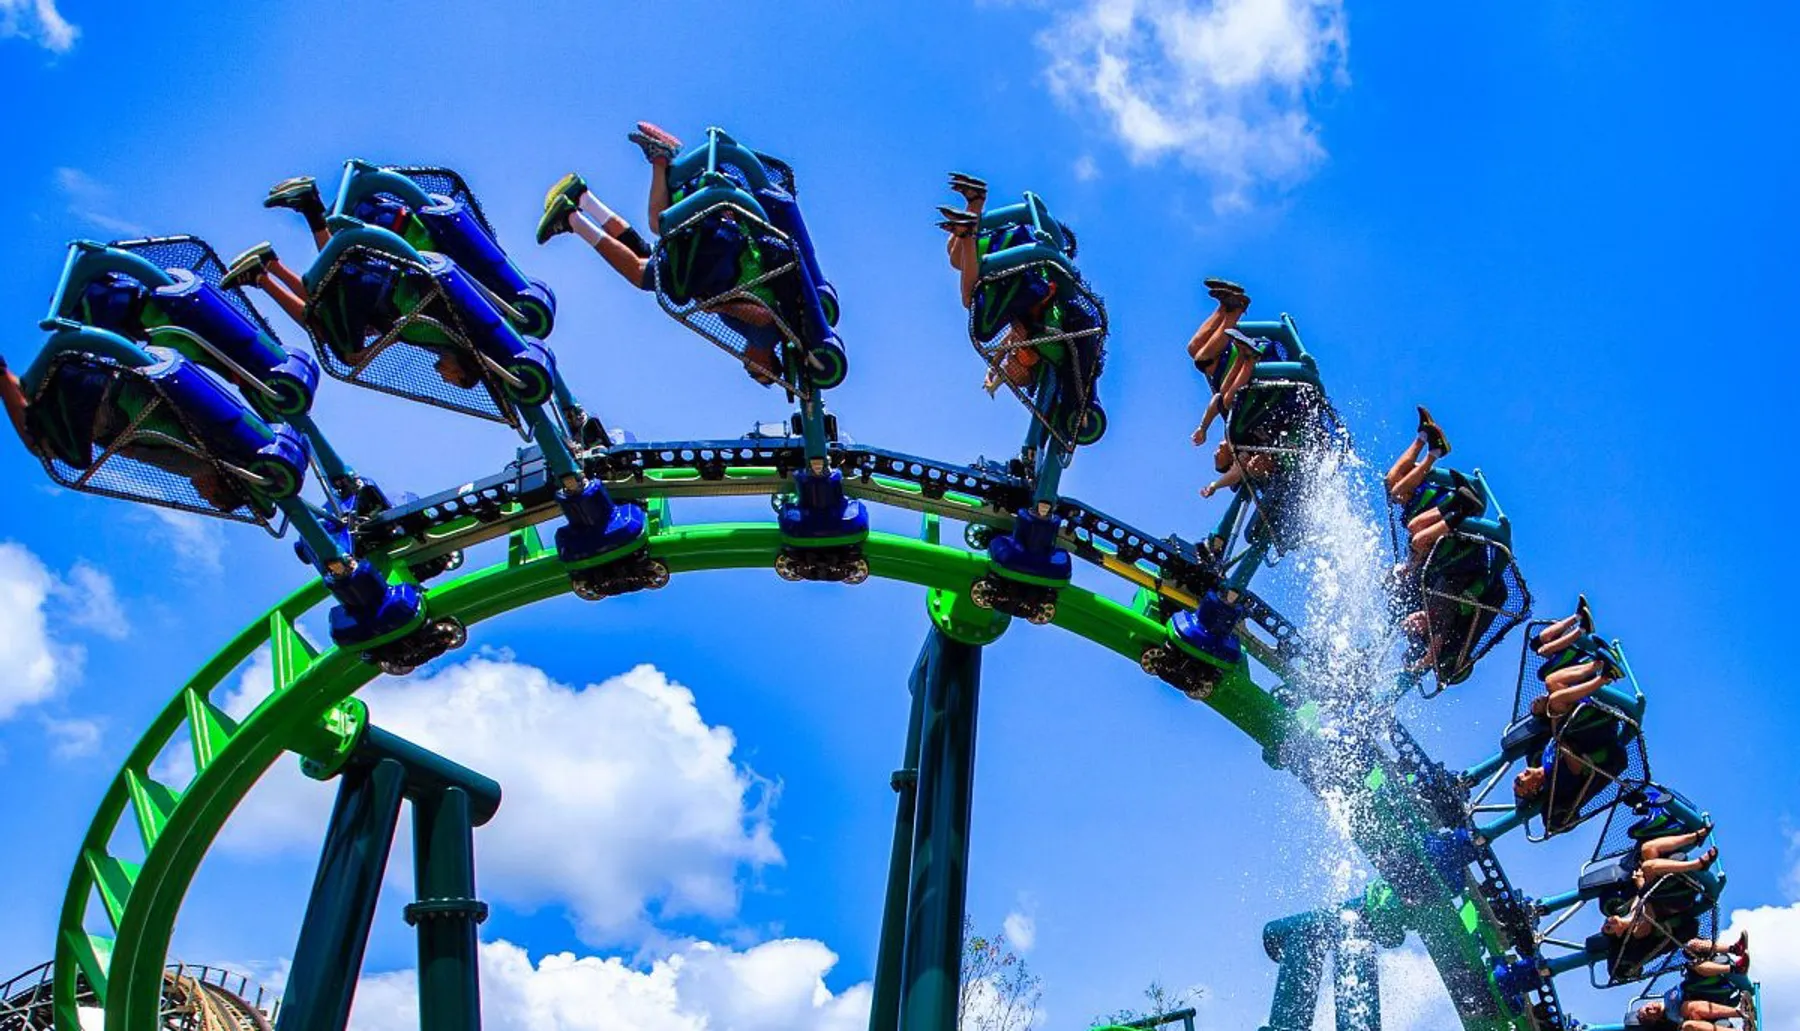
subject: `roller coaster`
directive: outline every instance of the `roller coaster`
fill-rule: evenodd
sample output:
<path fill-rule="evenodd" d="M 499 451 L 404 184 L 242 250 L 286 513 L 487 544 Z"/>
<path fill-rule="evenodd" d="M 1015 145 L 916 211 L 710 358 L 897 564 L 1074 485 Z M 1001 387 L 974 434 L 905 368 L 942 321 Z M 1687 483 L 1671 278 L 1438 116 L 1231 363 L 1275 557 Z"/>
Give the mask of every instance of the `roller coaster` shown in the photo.
<path fill-rule="evenodd" d="M 836 291 L 824 277 L 801 215 L 793 169 L 719 131 L 654 168 L 668 190 L 660 238 L 638 258 L 661 308 L 794 403 L 791 420 L 738 439 L 642 442 L 605 427 L 562 378 L 550 348 L 556 296 L 507 255 L 464 178 L 448 169 L 349 162 L 322 225 L 317 260 L 288 287 L 313 352 L 283 344 L 248 290 L 281 291 L 271 253 L 227 263 L 191 236 L 73 244 L 43 327 L 49 339 L 19 382 L 26 441 L 59 485 L 297 533 L 296 555 L 319 574 L 242 630 L 173 694 L 114 776 L 76 854 L 50 963 L 0 988 L 0 1030 L 79 1031 L 147 1031 L 159 1027 L 340 1031 L 345 1027 L 400 811 L 412 803 L 417 891 L 404 913 L 419 935 L 421 1026 L 454 1031 L 480 1027 L 473 835 L 501 809 L 498 783 L 376 726 L 356 691 L 379 675 L 403 676 L 463 645 L 471 625 L 570 592 L 591 600 L 660 588 L 676 575 L 770 567 L 784 580 L 857 583 L 873 577 L 924 588 L 926 636 L 913 672 L 870 1019 L 871 1031 L 947 1031 L 954 1026 L 968 862 L 982 650 L 1020 619 L 1085 638 L 1216 713 L 1260 745 L 1264 762 L 1346 805 L 1352 837 L 1378 876 L 1355 899 L 1269 922 L 1262 943 L 1279 970 L 1266 1031 L 1309 1029 L 1329 971 L 1340 1030 L 1381 1027 L 1378 952 L 1418 935 L 1466 1031 L 1553 1031 L 1655 1025 L 1642 1012 L 1678 982 L 1690 999 L 1718 921 L 1723 865 L 1684 862 L 1712 840 L 1711 820 L 1687 797 L 1653 780 L 1641 728 L 1645 699 L 1619 642 L 1534 614 L 1507 520 L 1485 478 L 1435 470 L 1400 513 L 1405 519 L 1449 497 L 1447 529 L 1392 586 L 1413 645 L 1375 658 L 1388 687 L 1346 698 L 1306 631 L 1257 594 L 1256 577 L 1279 554 L 1306 546 L 1302 502 L 1320 468 L 1351 445 L 1294 318 L 1236 323 L 1253 367 L 1223 415 L 1243 475 L 1213 532 L 1197 543 L 1153 532 L 1058 491 L 1061 471 L 1107 428 L 1099 398 L 1109 314 L 1075 263 L 1075 236 L 1036 195 L 973 215 L 967 301 L 973 350 L 1030 414 L 1021 450 L 1007 461 L 949 462 L 848 442 L 823 399 L 849 372 Z M 285 755 L 338 792 L 280 1008 L 216 971 L 170 964 L 173 929 L 197 869 L 245 794 Z M 424 498 L 391 497 L 344 460 L 309 414 L 324 376 L 510 426 L 528 442 L 496 473 Z M 1450 690 L 1516 629 L 1524 637 L 1511 723 L 1496 755 L 1462 768 L 1431 758 L 1392 713 L 1399 697 Z M 1506 833 L 1541 841 L 1595 825 L 1601 837 L 1573 889 L 1540 898 L 1513 885 L 1493 846 Z M 1623 1024 L 1583 1024 L 1563 1009 L 1557 981 L 1586 970 L 1596 986 L 1632 987 Z M 266 648 L 275 689 L 243 719 L 226 715 L 215 696 L 232 671 Z M 760 495 L 774 507 L 769 522 L 681 522 L 678 505 Z M 1735 968 L 1715 985 L 1753 1027 L 1760 989 Z M 186 739 L 194 757 L 188 783 L 160 780 L 154 764 Z M 871 529 L 871 505 L 917 514 L 913 536 Z M 1123 603 L 1072 580 L 1076 560 L 1133 594 Z M 1597 669 L 1605 685 L 1559 710 L 1559 686 Z M 469 548 L 504 541 L 503 560 L 462 570 Z M 331 641 L 316 644 L 297 627 L 322 611 Z M 1580 914 L 1605 915 L 1595 934 L 1571 937 Z M 1687 838 L 1671 855 L 1643 851 L 1671 834 Z M 1514 769 L 1513 798 L 1493 800 Z"/>

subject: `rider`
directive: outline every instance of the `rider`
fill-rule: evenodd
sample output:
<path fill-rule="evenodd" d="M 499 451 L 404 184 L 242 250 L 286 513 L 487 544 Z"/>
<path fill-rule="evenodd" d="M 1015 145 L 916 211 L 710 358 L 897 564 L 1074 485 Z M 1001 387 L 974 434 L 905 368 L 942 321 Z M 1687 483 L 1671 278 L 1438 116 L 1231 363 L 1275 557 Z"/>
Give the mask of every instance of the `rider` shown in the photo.
<path fill-rule="evenodd" d="M 998 368 L 989 365 L 982 387 L 992 396 L 1004 381 L 1024 390 L 1033 382 L 1037 365 L 1048 356 L 1044 349 L 1028 342 L 1046 337 L 1070 336 L 1093 328 L 1090 315 L 1075 305 L 1058 302 L 1056 282 L 1039 272 L 1022 272 L 1012 281 L 1017 287 L 1001 291 L 981 283 L 981 264 L 984 257 L 1033 242 L 1032 225 L 1018 222 L 984 229 L 982 223 L 988 188 L 984 181 L 964 173 L 950 172 L 948 186 L 966 201 L 963 209 L 940 206 L 938 227 L 949 234 L 945 247 L 951 266 L 958 272 L 961 303 L 988 324 L 1005 327 L 1004 335 L 992 341 L 1002 355 Z M 1078 247 L 1074 232 L 1059 221 L 1054 224 L 1061 237 L 1061 253 L 1069 258 L 1075 257 Z"/>
<path fill-rule="evenodd" d="M 755 284 L 770 270 L 789 263 L 793 256 L 787 244 L 770 234 L 750 232 L 730 210 L 700 230 L 686 259 L 685 295 L 700 300 L 704 309 L 723 318 L 746 339 L 744 366 L 753 379 L 765 385 L 775 382 L 777 332 L 774 313 L 784 308 L 771 283 L 747 286 L 748 297 L 737 297 L 715 304 L 706 303 L 744 283 Z M 650 292 L 657 288 L 656 253 L 628 221 L 594 195 L 581 175 L 569 172 L 546 194 L 544 212 L 537 228 L 538 243 L 570 231 L 594 248 L 612 269 L 636 288 Z M 671 203 L 668 167 L 681 150 L 681 140 L 652 123 L 640 122 L 627 138 L 639 146 L 651 168 L 647 225 L 652 233 L 662 234 L 661 216 Z"/>
<path fill-rule="evenodd" d="M 1442 499 L 1443 488 L 1435 483 L 1428 483 L 1427 478 L 1437 461 L 1451 453 L 1451 447 L 1441 428 L 1436 424 L 1427 408 L 1421 405 L 1417 409 L 1419 417 L 1417 435 L 1386 474 L 1385 485 L 1390 501 L 1401 508 L 1403 516 L 1409 520 Z"/>
<path fill-rule="evenodd" d="M 30 452 L 47 461 L 58 461 L 82 471 L 94 465 L 93 448 L 151 465 L 190 482 L 201 499 L 223 511 L 235 510 L 246 500 L 214 463 L 180 444 L 190 436 L 172 411 L 157 405 L 158 397 L 139 388 L 134 381 L 112 374 L 106 368 L 77 362 L 58 362 L 36 400 L 27 397 L 20 381 L 0 355 L 0 399 L 18 436 Z"/>
<path fill-rule="evenodd" d="M 1747 976 L 1749 965 L 1747 933 L 1728 948 L 1715 941 L 1696 939 L 1687 943 L 1685 948 L 1690 960 L 1679 983 L 1658 997 L 1653 997 L 1637 1007 L 1635 1015 L 1639 1027 L 1650 1029 L 1678 1029 L 1682 1031 L 1725 1031 L 1719 1021 L 1743 1018 L 1745 1000 L 1754 989 Z"/>
<path fill-rule="evenodd" d="M 1196 446 L 1204 444 L 1213 421 L 1229 411 L 1237 393 L 1249 380 L 1265 350 L 1262 344 L 1238 331 L 1236 326 L 1252 302 L 1243 287 L 1231 281 L 1211 277 L 1203 282 L 1218 305 L 1190 338 L 1186 351 L 1196 368 L 1206 377 L 1213 392 L 1200 424 L 1191 437 Z"/>
<path fill-rule="evenodd" d="M 1220 489 L 1238 486 L 1247 474 L 1260 479 L 1272 475 L 1276 464 L 1273 456 L 1260 451 L 1244 456 L 1239 455 L 1229 441 L 1221 441 L 1214 452 L 1214 470 L 1221 474 L 1218 479 L 1200 489 L 1199 493 L 1204 498 L 1210 498 Z"/>

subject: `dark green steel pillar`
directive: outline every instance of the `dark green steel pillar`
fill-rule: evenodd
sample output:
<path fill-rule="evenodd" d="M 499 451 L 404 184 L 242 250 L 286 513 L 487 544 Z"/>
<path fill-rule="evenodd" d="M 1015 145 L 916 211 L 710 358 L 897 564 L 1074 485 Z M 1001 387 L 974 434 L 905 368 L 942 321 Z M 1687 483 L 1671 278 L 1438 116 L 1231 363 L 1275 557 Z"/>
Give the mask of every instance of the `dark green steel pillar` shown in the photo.
<path fill-rule="evenodd" d="M 971 823 L 975 740 L 981 648 L 952 638 L 934 625 L 925 644 L 914 677 L 914 694 L 923 696 L 911 875 L 901 973 L 900 1031 L 952 1031 L 956 1022 L 965 908 L 969 828 Z"/>
<path fill-rule="evenodd" d="M 1269 1023 L 1262 1031 L 1308 1031 L 1312 1028 L 1324 971 L 1324 963 L 1331 946 L 1331 930 L 1323 926 L 1327 916 L 1322 912 L 1308 912 L 1273 921 L 1264 930 L 1265 952 L 1279 964 L 1277 983 L 1271 1006 Z"/>
<path fill-rule="evenodd" d="M 1381 1023 L 1376 944 L 1347 926 L 1339 939 L 1334 954 L 1334 1008 L 1337 1031 L 1380 1031 Z"/>
<path fill-rule="evenodd" d="M 420 1026 L 431 1031 L 479 1031 L 481 1025 L 477 951 L 477 925 L 487 917 L 487 906 L 475 897 L 472 811 L 469 793 L 458 786 L 415 797 L 413 801 L 416 901 L 405 908 L 405 918 L 418 932 Z"/>
<path fill-rule="evenodd" d="M 372 921 L 403 798 L 405 768 L 400 762 L 390 759 L 344 771 L 296 948 L 277 1024 L 278 1031 L 341 1031 L 346 1027 Z"/>
<path fill-rule="evenodd" d="M 907 902 L 912 868 L 912 854 L 921 726 L 925 697 L 921 681 L 927 656 L 922 653 L 911 680 L 911 704 L 902 767 L 893 773 L 890 783 L 897 796 L 894 834 L 891 848 L 869 1022 L 870 1031 L 898 1031 L 903 951 L 906 935 Z"/>

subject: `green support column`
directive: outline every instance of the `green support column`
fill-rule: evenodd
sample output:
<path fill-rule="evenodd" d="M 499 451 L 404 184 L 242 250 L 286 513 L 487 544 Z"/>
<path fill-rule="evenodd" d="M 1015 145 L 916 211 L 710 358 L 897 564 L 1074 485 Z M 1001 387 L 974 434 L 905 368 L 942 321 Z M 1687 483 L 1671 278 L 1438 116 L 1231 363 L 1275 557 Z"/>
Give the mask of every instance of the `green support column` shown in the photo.
<path fill-rule="evenodd" d="M 1264 938 L 1265 950 L 1280 966 L 1268 1025 L 1261 1031 L 1308 1031 L 1312 1028 L 1324 971 L 1324 963 L 1330 947 L 1329 931 L 1321 926 L 1323 913 L 1308 912 L 1274 921 L 1265 927 Z"/>
<path fill-rule="evenodd" d="M 344 771 L 298 941 L 277 1024 L 278 1031 L 342 1031 L 346 1026 L 403 797 L 405 770 L 401 762 L 389 759 Z"/>
<path fill-rule="evenodd" d="M 1381 1031 L 1381 1021 L 1376 943 L 1353 930 L 1353 925 L 1346 924 L 1344 932 L 1338 940 L 1334 956 L 1334 1008 L 1337 1031 Z"/>
<path fill-rule="evenodd" d="M 926 656 L 922 654 L 911 679 L 911 705 L 902 767 L 893 773 L 890 783 L 897 796 L 894 834 L 891 848 L 869 1022 L 870 1031 L 894 1031 L 898 1028 L 901 990 L 902 959 L 906 934 L 907 901 L 912 869 L 912 852 L 921 727 L 925 694 L 920 685 Z"/>
<path fill-rule="evenodd" d="M 901 978 L 900 1031 L 950 1031 L 956 1026 L 973 784 L 975 738 L 981 647 L 954 639 L 934 625 L 925 644 L 914 677 L 913 691 L 923 696 L 912 864 Z"/>
<path fill-rule="evenodd" d="M 413 799 L 416 901 L 405 908 L 405 919 L 418 928 L 420 1026 L 431 1031 L 479 1031 L 481 1023 L 477 955 L 477 925 L 485 919 L 488 907 L 475 897 L 472 813 L 469 794 L 457 786 Z"/>

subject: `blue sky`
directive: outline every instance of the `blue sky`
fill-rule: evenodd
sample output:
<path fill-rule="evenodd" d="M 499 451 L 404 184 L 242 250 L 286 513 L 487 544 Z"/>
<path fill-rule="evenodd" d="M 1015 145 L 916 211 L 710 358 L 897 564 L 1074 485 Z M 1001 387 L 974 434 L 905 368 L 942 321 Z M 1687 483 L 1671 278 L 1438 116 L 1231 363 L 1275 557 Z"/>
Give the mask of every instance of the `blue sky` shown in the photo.
<path fill-rule="evenodd" d="M 949 168 L 985 175 L 998 192 L 1037 189 L 1081 235 L 1083 266 L 1112 312 L 1108 437 L 1076 461 L 1065 490 L 1145 527 L 1198 536 L 1219 511 L 1193 494 L 1211 468 L 1185 441 L 1206 398 L 1180 349 L 1204 310 L 1200 277 L 1222 273 L 1250 285 L 1257 315 L 1294 312 L 1366 454 L 1382 465 L 1427 402 L 1515 520 L 1522 565 L 1546 612 L 1585 589 L 1644 681 L 1655 772 L 1714 812 L 1732 876 L 1728 901 L 1761 931 L 1764 980 L 1799 989 L 1800 916 L 1786 616 L 1796 566 L 1776 527 L 1796 496 L 1789 480 L 1797 229 L 1788 65 L 1800 18 L 1777 4 L 1694 13 L 1619 2 L 1404 7 L 1343 0 L 1068 0 L 887 5 L 637 5 L 156 5 L 0 0 L 1 222 L 11 227 L 0 305 L 8 358 L 25 364 L 67 239 L 190 231 L 228 254 L 264 238 L 297 259 L 310 252 L 298 222 L 257 206 L 267 184 L 296 172 L 329 177 L 346 157 L 455 166 L 469 178 L 516 258 L 556 288 L 563 306 L 552 346 L 589 407 L 646 438 L 730 437 L 783 407 L 571 241 L 530 245 L 542 190 L 570 168 L 641 225 L 645 167 L 622 135 L 640 117 L 693 137 L 714 123 L 794 164 L 821 259 L 841 293 L 853 375 L 832 401 L 857 440 L 953 460 L 1008 452 L 1024 413 L 983 395 L 931 210 Z M 566 599 L 480 627 L 469 651 L 422 683 L 378 687 L 374 711 L 505 781 L 513 794 L 483 843 L 483 888 L 496 903 L 490 950 L 489 998 L 637 1014 L 618 1026 L 687 1028 L 674 1014 L 712 1013 L 715 1026 L 853 1027 L 872 960 L 910 662 L 924 627 L 918 592 L 897 586 L 796 587 L 747 571 L 679 581 L 658 595 L 589 605 Z M 1071 1027 L 1134 999 L 1148 978 L 1209 987 L 1207 1020 L 1223 1028 L 1258 1021 L 1275 975 L 1256 944 L 1263 921 L 1318 902 L 1332 881 L 1318 808 L 1219 719 L 1067 636 L 1020 626 L 991 650 L 983 699 L 971 909 L 985 927 L 1009 917 L 1046 983 L 1046 1026 Z M 119 503 L 54 491 L 22 448 L 1 445 L 0 755 L 16 829 L 0 860 L 13 900 L 0 969 L 46 958 L 62 883 L 93 805 L 140 729 L 216 646 L 306 575 L 285 548 L 243 528 L 169 521 Z M 326 793 L 281 769 L 205 869 L 177 934 L 183 956 L 280 969 L 309 883 Z M 391 488 L 427 492 L 495 469 L 512 453 L 506 431 L 331 383 L 317 410 L 341 450 Z M 1463 689 L 1408 711 L 1440 758 L 1470 763 L 1490 749 L 1510 700 L 1513 641 Z M 1532 849 L 1508 841 L 1508 869 L 1539 894 L 1568 884 L 1585 841 Z M 371 978 L 357 1020 L 384 1028 L 403 1008 L 404 976 Z M 370 973 L 404 969 L 413 948 L 393 912 L 370 948 Z M 781 984 L 788 1011 L 748 1012 L 742 983 Z M 754 515 L 761 503 L 679 506 L 682 520 Z M 522 797 L 571 777 L 565 812 Z M 1800 1028 L 1796 1009 L 1776 998 L 1774 1028 Z M 682 836 L 644 813 L 690 816 Z M 800 660 L 795 641 L 830 643 Z"/>

